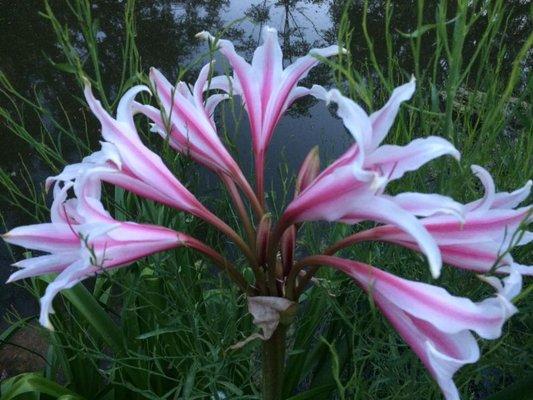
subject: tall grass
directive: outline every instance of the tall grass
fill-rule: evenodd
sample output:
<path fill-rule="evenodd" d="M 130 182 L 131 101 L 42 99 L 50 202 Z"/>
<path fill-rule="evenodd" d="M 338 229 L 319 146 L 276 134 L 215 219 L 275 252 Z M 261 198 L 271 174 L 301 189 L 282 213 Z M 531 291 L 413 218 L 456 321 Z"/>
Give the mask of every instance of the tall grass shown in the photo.
<path fill-rule="evenodd" d="M 393 190 L 436 191 L 466 201 L 481 193 L 467 166 L 474 163 L 489 167 L 500 189 L 509 190 L 522 185 L 532 174 L 533 137 L 531 128 L 532 80 L 525 68 L 531 61 L 532 34 L 520 44 L 508 42 L 514 10 L 504 0 L 459 2 L 453 6 L 446 1 L 409 1 L 410 10 L 417 13 L 417 24 L 399 33 L 405 2 L 347 2 L 339 22 L 339 42 L 352 53 L 329 63 L 338 85 L 372 111 L 385 102 L 391 89 L 415 74 L 418 89 L 413 100 L 404 107 L 387 141 L 402 145 L 416 137 L 434 134 L 450 138 L 464 156 L 459 164 L 438 161 L 403 180 Z M 1 399 L 29 398 L 94 399 L 259 399 L 259 345 L 251 344 L 236 352 L 228 348 L 254 331 L 242 297 L 200 257 L 183 249 L 148 258 L 129 268 L 102 275 L 59 296 L 54 332 L 42 331 L 48 342 L 47 367 L 38 373 L 25 374 L 0 382 Z M 340 275 L 324 270 L 304 297 L 294 328 L 290 332 L 284 396 L 291 399 L 440 399 L 440 391 L 415 356 L 378 313 L 365 294 Z M 57 17 L 47 1 L 42 13 L 56 34 L 64 59 L 52 61 L 81 87 L 82 76 L 88 76 L 107 109 L 112 111 L 120 94 L 134 82 L 147 80 L 139 63 L 143 48 L 136 48 L 135 1 L 125 3 L 121 77 L 112 95 L 106 88 L 106 77 L 101 68 L 108 61 L 98 53 L 97 29 L 89 0 L 68 0 L 72 18 L 82 35 L 87 57 L 82 59 L 72 40 L 70 27 Z M 531 283 L 527 281 L 525 292 L 516 303 L 521 312 L 507 324 L 501 340 L 483 341 L 481 362 L 462 369 L 455 378 L 464 399 L 483 399 L 531 376 L 530 361 L 533 357 Z M 71 121 L 68 115 L 50 111 L 37 100 L 22 96 L 4 74 L 0 75 L 0 91 L 12 103 L 0 110 L 4 126 L 29 144 L 52 172 L 58 172 L 67 160 L 65 144 L 85 155 L 92 146 L 92 122 Z M 107 205 L 117 217 L 157 223 L 198 235 L 208 235 L 214 246 L 226 246 L 198 222 L 115 189 L 106 193 Z M 4 200 L 38 222 L 46 219 L 46 197 L 26 168 L 16 178 L 1 170 L 0 179 Z M 422 260 L 405 251 L 386 246 L 365 244 L 344 253 L 413 278 L 431 279 Z M 305 225 L 300 244 L 309 251 L 321 250 L 325 243 L 348 233 L 354 228 L 339 225 L 324 230 Z M 458 295 L 482 296 L 476 277 L 446 268 L 439 283 Z M 188 162 L 154 141 L 151 146 L 159 146 L 167 164 L 185 183 L 192 170 Z M 28 131 L 21 105 L 47 122 L 38 138 Z M 42 295 L 46 283 L 36 278 L 26 285 L 36 298 Z M 503 391 L 492 399 L 526 399 L 527 391 L 521 385 L 511 397 Z M 29 322 L 22 319 L 0 337 L 7 344 L 14 329 L 24 328 Z M 525 264 L 531 248 L 523 248 L 515 257 Z M 377 20 L 379 35 L 372 34 Z M 141 121 L 139 131 L 148 132 Z M 473 36 L 478 43 L 469 47 Z"/>

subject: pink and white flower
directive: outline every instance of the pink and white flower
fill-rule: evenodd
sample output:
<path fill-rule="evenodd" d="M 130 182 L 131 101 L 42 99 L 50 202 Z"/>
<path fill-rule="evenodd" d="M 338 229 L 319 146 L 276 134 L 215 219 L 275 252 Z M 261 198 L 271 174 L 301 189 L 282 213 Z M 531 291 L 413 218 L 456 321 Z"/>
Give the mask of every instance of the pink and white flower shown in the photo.
<path fill-rule="evenodd" d="M 61 176 L 48 179 L 48 185 L 55 179 L 73 179 L 80 171 L 84 171 L 95 166 L 105 166 L 106 170 L 98 170 L 104 180 L 143 196 L 191 213 L 195 215 L 203 214 L 205 209 L 192 193 L 187 190 L 162 162 L 161 158 L 143 144 L 137 132 L 133 118 L 134 111 L 133 106 L 135 96 L 142 91 L 150 91 L 146 86 L 138 85 L 128 90 L 121 99 L 118 106 L 116 119 L 112 117 L 95 98 L 87 80 L 85 88 L 85 96 L 91 110 L 101 123 L 102 129 L 102 135 L 107 144 L 102 144 L 102 150 L 85 159 L 82 163 L 67 167 Z"/>
<path fill-rule="evenodd" d="M 320 265 L 329 265 L 349 275 L 365 290 L 430 372 L 448 400 L 459 400 L 459 394 L 452 377 L 461 366 L 478 361 L 479 349 L 473 333 L 487 339 L 500 337 L 505 320 L 518 311 L 510 301 L 521 291 L 523 274 L 533 275 L 533 267 L 516 264 L 509 252 L 512 247 L 529 243 L 533 235 L 522 228 L 533 220 L 531 206 L 517 208 L 529 195 L 532 182 L 511 193 L 496 193 L 491 175 L 480 167 L 472 166 L 485 188 L 485 197 L 465 205 L 438 194 L 409 192 L 392 195 L 384 193 L 388 183 L 440 156 L 450 155 L 458 159 L 460 154 L 449 141 L 434 136 L 416 139 L 404 146 L 381 145 L 392 125 L 402 102 L 411 98 L 415 89 L 414 79 L 395 89 L 384 107 L 369 115 L 358 105 L 335 89 L 328 91 L 316 84 L 310 90 L 297 85 L 319 61 L 319 57 L 329 57 L 340 52 L 337 46 L 314 50 L 285 69 L 276 31 L 266 26 L 263 32 L 264 43 L 255 51 L 251 65 L 237 54 L 231 41 L 215 39 L 206 32 L 198 34 L 214 43 L 233 67 L 233 77 L 209 77 L 211 64 L 205 65 L 193 87 L 181 81 L 174 87 L 154 68 L 149 74 L 163 110 L 135 102 L 136 94 L 149 89 L 141 85 L 129 89 L 119 103 L 116 118 L 112 117 L 95 98 L 87 81 L 85 95 L 90 108 L 102 124 L 102 148 L 76 164 L 67 166 L 60 174 L 47 180 L 48 188 L 54 183 L 54 199 L 51 209 L 51 222 L 19 227 L 2 236 L 6 242 L 49 254 L 20 261 L 14 265 L 21 268 L 9 277 L 10 281 L 52 273 L 59 273 L 41 299 L 40 323 L 51 328 L 50 316 L 55 295 L 88 277 L 130 264 L 148 255 L 180 246 L 189 246 L 207 255 L 251 298 L 292 305 Z M 264 208 L 264 165 L 266 152 L 276 126 L 282 115 L 296 99 L 307 94 L 338 105 L 337 114 L 356 141 L 345 153 L 319 174 L 318 149 L 313 149 L 306 158 L 296 180 L 295 196 L 273 229 L 272 216 Z M 331 256 L 336 250 L 363 240 L 378 240 L 397 244 L 425 253 L 434 278 L 439 276 L 442 260 L 457 267 L 484 273 L 480 278 L 496 289 L 496 295 L 478 302 L 452 295 L 443 288 L 401 278 L 366 264 Z M 256 282 L 250 283 L 232 263 L 199 240 L 164 227 L 116 220 L 104 208 L 101 201 L 102 182 L 111 183 L 141 196 L 200 217 L 226 234 L 246 256 Z M 132 116 L 139 111 L 150 118 L 156 131 L 174 148 L 214 171 L 227 186 L 247 235 L 247 241 L 199 202 L 166 167 L 160 157 L 146 147 L 138 135 Z M 232 92 L 240 95 L 249 117 L 256 171 L 256 197 L 241 170 L 219 138 L 213 116 L 214 108 Z M 295 260 L 299 223 L 318 220 L 335 221 L 353 224 L 368 220 L 385 225 L 349 236 L 331 247 L 322 255 L 313 255 L 299 261 Z M 246 195 L 258 218 L 254 222 L 240 196 L 239 187 Z M 486 274 L 494 271 L 508 274 L 502 279 Z M 274 313 L 272 334 L 281 316 Z M 224 92 L 204 96 L 211 89 Z M 67 198 L 70 191 L 74 191 L 75 198 Z"/>
<path fill-rule="evenodd" d="M 313 257 L 315 262 L 334 267 L 352 277 L 373 299 L 376 305 L 420 359 L 438 384 L 447 400 L 459 400 L 459 393 L 453 381 L 453 374 L 464 365 L 476 362 L 480 355 L 479 348 L 472 332 L 486 339 L 494 339 L 501 336 L 503 325 L 508 318 L 518 311 L 510 301 L 521 289 L 521 274 L 514 272 L 502 282 L 496 278 L 489 282 L 499 290 L 495 296 L 476 303 L 467 298 L 453 296 L 443 288 L 419 282 L 403 279 L 372 266 L 339 258 L 326 256 Z"/>
<path fill-rule="evenodd" d="M 459 159 L 459 152 L 447 141 L 437 136 L 414 140 L 406 146 L 379 145 L 390 128 L 402 101 L 411 97 L 415 88 L 414 80 L 408 83 L 395 89 L 386 105 L 381 109 L 369 116 L 363 109 L 350 99 L 343 96 L 335 89 L 328 92 L 322 87 L 314 86 L 312 90 L 314 95 L 329 102 L 334 101 L 338 106 L 337 114 L 357 142 L 350 149 L 327 168 L 313 181 L 290 203 L 282 217 L 280 225 L 285 227 L 297 222 L 320 220 L 354 223 L 366 220 L 371 220 L 396 226 L 414 240 L 426 255 L 433 275 L 438 277 L 441 266 L 441 256 L 434 240 L 416 217 L 421 213 L 435 212 L 434 208 L 443 211 L 452 211 L 456 214 L 461 214 L 461 206 L 452 200 L 443 196 L 413 193 L 405 194 L 416 209 L 410 210 L 403 209 L 401 196 L 394 197 L 382 194 L 388 182 L 402 177 L 406 172 L 413 171 L 432 159 L 447 154 Z"/>
<path fill-rule="evenodd" d="M 533 267 L 517 264 L 510 253 L 512 247 L 524 245 L 532 241 L 533 234 L 525 230 L 525 226 L 533 221 L 531 205 L 517 208 L 529 195 L 532 183 L 528 181 L 524 187 L 510 193 L 504 192 L 496 193 L 493 179 L 486 170 L 478 166 L 472 166 L 472 170 L 480 179 L 485 189 L 484 198 L 466 204 L 463 208 L 465 212 L 464 219 L 460 220 L 451 215 L 433 211 L 420 220 L 422 224 L 436 242 L 445 262 L 453 266 L 481 273 L 487 273 L 493 271 L 500 273 L 508 273 L 511 268 L 525 275 L 533 275 Z M 348 241 L 353 243 L 366 240 L 378 240 L 396 244 L 420 251 L 419 246 L 410 237 L 393 225 L 385 225 L 353 235 Z M 407 201 L 401 208 L 409 208 Z"/>
<path fill-rule="evenodd" d="M 135 103 L 135 109 L 149 117 L 154 123 L 153 130 L 162 136 L 175 150 L 188 155 L 196 161 L 219 173 L 224 173 L 233 178 L 239 185 L 247 185 L 244 175 L 219 138 L 213 118 L 214 111 L 219 102 L 229 97 L 227 94 L 214 94 L 204 100 L 204 91 L 212 89 L 223 89 L 229 92 L 229 78 L 220 76 L 209 79 L 209 75 L 211 64 L 207 64 L 201 70 L 197 80 L 193 87 L 184 82 L 178 82 L 174 87 L 157 69 L 151 68 L 150 73 L 150 78 L 163 110 L 159 110 L 154 107 Z"/>
<path fill-rule="evenodd" d="M 255 169 L 258 197 L 263 198 L 264 189 L 263 182 L 265 155 L 277 124 L 283 114 L 295 100 L 310 93 L 309 89 L 298 86 L 299 81 L 306 77 L 309 71 L 319 63 L 319 59 L 333 56 L 339 53 L 340 49 L 335 45 L 319 49 L 313 49 L 306 55 L 287 67 L 283 69 L 283 56 L 279 43 L 276 29 L 267 26 L 262 30 L 263 44 L 255 50 L 251 63 L 246 62 L 236 51 L 232 43 L 223 39 L 217 40 L 207 32 L 201 32 L 197 36 L 215 43 L 220 52 L 227 58 L 233 70 L 234 76 L 232 87 L 234 93 L 241 96 L 249 118 L 255 164 Z"/>
<path fill-rule="evenodd" d="M 93 174 L 95 179 L 109 183 L 125 189 L 140 196 L 192 214 L 212 224 L 225 232 L 230 232 L 231 228 L 207 209 L 169 170 L 164 164 L 161 158 L 143 144 L 137 132 L 133 118 L 135 111 L 134 97 L 139 93 L 149 89 L 145 86 L 139 85 L 128 90 L 119 102 L 116 119 L 107 113 L 103 108 L 100 102 L 95 99 L 87 81 L 85 89 L 85 95 L 91 110 L 99 120 L 102 126 L 102 136 L 106 141 L 101 143 L 102 149 L 84 158 L 81 163 L 69 165 L 58 175 L 47 179 L 47 188 L 55 181 L 67 182 L 75 180 L 83 174 Z"/>
<path fill-rule="evenodd" d="M 61 187 L 56 184 L 54 188 L 54 199 L 51 209 L 51 222 L 18 227 L 3 235 L 6 242 L 34 250 L 50 253 L 20 261 L 14 264 L 19 270 L 11 275 L 8 282 L 51 273 L 60 273 L 49 286 L 41 300 L 41 312 L 39 321 L 43 326 L 53 329 L 48 315 L 52 312 L 52 300 L 61 290 L 70 288 L 86 278 L 105 271 L 130 264 L 148 255 L 186 244 L 188 240 L 188 236 L 160 226 L 116 221 L 104 209 L 98 198 L 99 190 L 93 181 L 78 184 L 68 183 Z M 73 187 L 79 198 L 67 200 L 67 191 Z"/>

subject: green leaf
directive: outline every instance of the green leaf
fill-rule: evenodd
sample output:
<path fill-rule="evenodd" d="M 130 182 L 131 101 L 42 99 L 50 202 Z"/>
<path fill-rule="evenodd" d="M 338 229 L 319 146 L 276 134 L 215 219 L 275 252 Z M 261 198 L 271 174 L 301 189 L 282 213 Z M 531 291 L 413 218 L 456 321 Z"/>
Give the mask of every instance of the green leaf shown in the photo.
<path fill-rule="evenodd" d="M 33 315 L 32 317 L 28 317 L 17 321 L 11 325 L 6 329 L 2 332 L 0 334 L 0 345 L 7 341 L 9 338 L 11 336 L 18 330 L 26 325 L 26 323 L 30 321 L 31 319 L 35 318 Z"/>
<path fill-rule="evenodd" d="M 402 37 L 410 39 L 418 38 L 428 31 L 437 27 L 437 24 L 427 24 L 419 27 L 419 28 L 412 32 L 408 33 L 402 32 L 398 30 L 397 31 Z M 454 18 L 445 22 L 444 25 L 447 25 L 452 23 L 457 20 L 458 16 Z"/>
<path fill-rule="evenodd" d="M 11 382 L 3 383 L 0 390 L 1 398 L 3 400 L 12 400 L 23 394 L 44 394 L 65 400 L 83 400 L 83 397 L 36 373 L 26 373 L 7 380 Z M 7 387 L 7 391 L 2 390 Z"/>
<path fill-rule="evenodd" d="M 118 355 L 124 353 L 123 337 L 120 329 L 92 295 L 82 284 L 78 284 L 74 288 L 61 292 L 69 301 L 86 319 L 100 336 Z"/>
<path fill-rule="evenodd" d="M 423 25 L 419 28 L 414 31 L 410 33 L 405 33 L 398 30 L 397 31 L 402 37 L 407 38 L 417 38 L 421 36 L 428 31 L 436 27 L 436 24 L 426 24 L 428 25 Z"/>
<path fill-rule="evenodd" d="M 163 334 L 180 332 L 181 328 L 172 327 L 168 327 L 166 328 L 162 328 L 147 332 L 137 336 L 136 338 L 140 340 L 145 340 L 149 338 L 156 337 Z"/>

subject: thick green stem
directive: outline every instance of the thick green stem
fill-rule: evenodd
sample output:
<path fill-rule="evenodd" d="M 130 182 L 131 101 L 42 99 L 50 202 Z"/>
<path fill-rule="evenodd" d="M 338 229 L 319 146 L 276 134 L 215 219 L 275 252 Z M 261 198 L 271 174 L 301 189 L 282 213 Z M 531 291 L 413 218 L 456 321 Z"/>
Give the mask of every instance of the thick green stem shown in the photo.
<path fill-rule="evenodd" d="M 287 327 L 281 323 L 268 341 L 263 342 L 263 367 L 262 365 L 263 373 L 262 387 L 263 391 L 263 400 L 282 400 L 283 383 L 285 360 L 285 340 Z"/>

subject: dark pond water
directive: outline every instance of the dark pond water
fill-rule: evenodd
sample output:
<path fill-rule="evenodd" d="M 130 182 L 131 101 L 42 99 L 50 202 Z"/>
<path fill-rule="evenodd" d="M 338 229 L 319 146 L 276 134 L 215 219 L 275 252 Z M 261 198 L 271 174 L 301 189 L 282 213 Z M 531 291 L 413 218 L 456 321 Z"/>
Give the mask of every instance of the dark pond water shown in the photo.
<path fill-rule="evenodd" d="M 150 66 L 157 66 L 173 81 L 179 69 L 185 67 L 198 55 L 206 51 L 206 46 L 195 39 L 195 34 L 202 30 L 216 32 L 237 19 L 225 36 L 233 40 L 240 51 L 249 58 L 260 41 L 261 26 L 267 24 L 278 29 L 286 61 L 290 62 L 310 49 L 335 43 L 340 16 L 345 2 L 338 0 L 249 0 L 203 0 L 187 1 L 157 0 L 153 1 L 139 0 L 136 5 L 137 39 L 143 69 L 147 71 Z M 75 125 L 85 123 L 79 103 L 71 97 L 81 95 L 75 81 L 51 66 L 47 58 L 58 61 L 63 60 L 55 35 L 48 21 L 39 14 L 43 6 L 41 0 L 0 0 L 0 70 L 4 72 L 18 90 L 30 97 L 35 93 L 44 106 L 61 120 L 62 108 Z M 323 159 L 330 159 L 341 152 L 350 140 L 348 136 L 342 134 L 342 125 L 320 104 L 305 100 L 283 118 L 275 134 L 269 155 L 268 180 L 274 181 L 278 174 L 276 166 L 282 161 L 287 161 L 290 169 L 296 169 L 311 147 L 318 144 Z M 98 39 L 102 73 L 111 98 L 120 78 L 124 2 L 115 0 L 92 1 L 92 13 L 99 23 Z M 32 149 L 12 134 L 0 120 L 0 167 L 9 173 L 17 175 L 24 165 L 31 171 L 36 182 L 41 182 L 49 173 L 48 169 L 40 162 Z M 37 304 L 15 285 L 6 286 L 0 283 L 0 316 L 12 307 L 26 314 L 35 310 Z M 375 40 L 375 51 L 379 62 L 385 64 L 386 51 L 383 36 L 384 16 L 383 1 L 371 1 L 368 16 L 369 32 Z M 392 25 L 401 31 L 409 32 L 416 23 L 416 0 L 399 0 L 393 2 L 395 13 Z M 51 5 L 60 21 L 72 27 L 71 39 L 82 54 L 86 56 L 83 40 L 74 17 L 64 1 L 51 1 Z M 250 165 L 250 145 L 247 124 L 245 120 L 241 125 L 230 121 L 228 128 L 235 136 L 240 158 L 246 167 Z M 513 32 L 518 38 L 510 38 L 510 44 L 526 35 L 529 29 L 520 22 L 528 13 L 527 2 L 511 1 L 518 10 Z M 26 107 L 21 107 L 28 132 L 36 136 L 41 134 L 43 125 L 50 128 L 50 120 L 38 120 Z M 8 228 L 28 222 L 28 217 L 0 202 L 0 210 Z M 11 271 L 12 258 L 4 245 L 0 243 L 0 282 L 4 282 Z M 359 23 L 363 8 L 362 1 L 355 1 L 350 17 L 353 21 L 355 38 L 363 38 Z M 328 68 L 316 68 L 309 79 L 316 83 L 328 84 Z M 356 40 L 351 50 L 355 60 L 364 60 L 367 56 L 362 39 Z M 410 69 L 410 56 L 407 50 L 399 46 L 404 69 Z M 435 12 L 436 1 L 426 1 L 427 18 L 431 19 Z M 63 150 L 71 161 L 79 160 L 78 152 L 67 147 Z M 6 106 L 10 102 L 0 94 L 0 104 Z M 205 187 L 209 188 L 213 183 L 207 175 Z M 432 52 L 432 43 L 427 41 L 427 54 Z M 470 47 L 474 48 L 476 38 L 472 37 Z M 88 126 L 96 128 L 93 120 Z"/>

